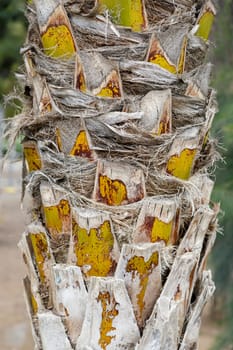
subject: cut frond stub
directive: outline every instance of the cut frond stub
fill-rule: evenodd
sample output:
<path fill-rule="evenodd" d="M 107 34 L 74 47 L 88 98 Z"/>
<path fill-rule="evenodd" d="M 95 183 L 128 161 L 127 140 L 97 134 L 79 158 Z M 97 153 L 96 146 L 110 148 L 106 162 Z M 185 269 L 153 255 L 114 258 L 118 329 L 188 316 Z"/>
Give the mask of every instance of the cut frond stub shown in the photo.
<path fill-rule="evenodd" d="M 149 198 L 146 200 L 144 202 L 137 221 L 136 227 L 133 233 L 133 241 L 137 243 L 148 242 L 153 242 L 151 243 L 162 241 L 166 244 L 176 244 L 179 236 L 179 215 L 178 202 L 176 198 L 171 198 L 161 197 L 155 198 Z"/>
<path fill-rule="evenodd" d="M 133 31 L 140 32 L 147 28 L 147 16 L 145 7 L 144 0 L 96 0 L 98 8 L 99 13 L 104 14 L 109 13 L 111 19 L 115 24 L 120 25 L 126 27 L 130 27 Z"/>
<path fill-rule="evenodd" d="M 71 234 L 71 210 L 69 201 L 66 197 L 65 193 L 59 191 L 51 185 L 47 183 L 43 182 L 40 186 L 41 197 L 43 206 L 43 211 L 45 223 L 46 227 L 53 239 L 57 239 L 61 236 L 67 235 L 69 238 Z"/>
<path fill-rule="evenodd" d="M 192 127 L 187 129 L 175 138 L 168 156 L 168 159 L 166 171 L 167 173 L 172 175 L 183 180 L 187 180 L 190 178 L 194 164 L 194 162 L 198 152 L 200 129 L 199 127 Z"/>
<path fill-rule="evenodd" d="M 55 58 L 69 59 L 71 57 L 77 52 L 77 46 L 73 35 L 71 26 L 67 15 L 65 10 L 63 6 L 58 2 L 54 0 L 35 0 L 35 2 L 37 13 L 37 18 L 39 26 L 41 36 L 41 40 L 42 44 L 45 54 Z"/>
<path fill-rule="evenodd" d="M 151 313 L 156 300 L 158 298 L 162 284 L 161 277 L 161 271 L 160 252 L 162 248 L 162 244 L 157 243 L 155 244 L 125 245 L 123 245 L 120 258 L 115 275 L 116 278 L 123 279 L 130 297 L 138 324 L 139 328 L 142 329 Z"/>
<path fill-rule="evenodd" d="M 185 67 L 185 62 L 186 54 L 187 40 L 188 28 L 184 28 L 173 28 L 168 30 L 164 32 L 153 34 L 149 45 L 149 49 L 147 54 L 146 61 L 158 65 L 162 68 L 174 74 L 183 74 Z M 175 41 L 176 45 L 173 45 Z"/>
<path fill-rule="evenodd" d="M 143 113 L 140 124 L 146 130 L 153 134 L 158 135 L 171 132 L 172 122 L 172 98 L 171 91 L 169 88 L 168 90 L 156 91 L 152 91 L 147 94 L 142 98 L 141 103 L 141 110 Z"/>
<path fill-rule="evenodd" d="M 113 350 L 122 348 L 126 348 L 129 350 L 133 350 L 140 336 L 139 331 L 128 294 L 123 280 L 110 278 L 96 278 L 92 277 L 90 285 L 86 313 L 81 333 L 77 343 L 76 350 L 85 350 L 95 344 L 96 349 L 104 349 Z"/>
<path fill-rule="evenodd" d="M 216 16 L 216 11 L 215 6 L 214 6 L 212 1 L 208 0 L 206 0 L 200 12 L 199 16 L 197 20 L 198 29 L 197 30 L 196 35 L 200 37 L 204 40 L 207 41 L 209 37 L 211 31 L 215 16 Z"/>
<path fill-rule="evenodd" d="M 85 278 L 88 278 L 92 276 L 98 276 L 105 277 L 113 275 L 116 267 L 119 256 L 119 249 L 113 230 L 111 220 L 109 215 L 103 212 L 99 212 L 96 210 L 76 208 L 72 208 L 73 221 L 72 226 L 72 232 L 68 262 L 76 265 L 80 267 Z"/>
<path fill-rule="evenodd" d="M 145 183 L 144 176 L 142 170 L 132 166 L 122 163 L 105 161 L 101 160 L 98 161 L 97 170 L 93 195 L 93 199 L 97 201 L 102 202 L 108 205 L 115 206 L 136 202 L 142 199 L 146 196 Z"/>

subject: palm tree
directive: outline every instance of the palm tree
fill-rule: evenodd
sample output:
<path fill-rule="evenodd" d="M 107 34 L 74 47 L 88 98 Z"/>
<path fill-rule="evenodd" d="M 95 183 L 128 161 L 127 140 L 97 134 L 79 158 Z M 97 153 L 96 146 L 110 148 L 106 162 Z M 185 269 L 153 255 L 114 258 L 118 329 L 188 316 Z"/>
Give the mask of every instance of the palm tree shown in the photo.
<path fill-rule="evenodd" d="M 23 184 L 24 208 L 28 224 L 19 245 L 29 272 L 24 281 L 26 299 L 31 320 L 36 349 L 53 350 L 80 349 L 138 349 L 184 350 L 197 348 L 202 309 L 215 290 L 210 271 L 205 270 L 207 258 L 216 236 L 218 206 L 209 204 L 213 183 L 210 177 L 217 154 L 214 143 L 208 135 L 217 108 L 214 91 L 208 85 L 212 65 L 203 62 L 209 45 L 208 38 L 216 11 L 212 1 L 176 0 L 85 0 L 35 0 L 26 7 L 29 24 L 27 40 L 22 50 L 26 70 L 21 78 L 25 91 L 24 111 L 13 126 L 24 134 L 24 173 Z"/>

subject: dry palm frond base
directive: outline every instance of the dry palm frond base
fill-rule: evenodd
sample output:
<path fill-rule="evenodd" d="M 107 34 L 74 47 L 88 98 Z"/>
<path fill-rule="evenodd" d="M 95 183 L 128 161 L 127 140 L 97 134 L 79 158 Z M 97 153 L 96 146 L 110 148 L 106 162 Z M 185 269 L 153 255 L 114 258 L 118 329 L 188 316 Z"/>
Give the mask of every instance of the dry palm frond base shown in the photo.
<path fill-rule="evenodd" d="M 212 177 L 215 163 L 220 157 L 216 148 L 216 141 L 210 137 L 211 124 L 217 111 L 216 94 L 209 86 L 212 65 L 203 62 L 209 45 L 208 37 L 216 11 L 212 1 L 176 0 L 157 1 L 151 0 L 122 1 L 94 0 L 35 0 L 26 8 L 29 24 L 27 40 L 21 51 L 25 65 L 18 76 L 24 92 L 22 113 L 12 120 L 6 131 L 12 145 L 18 133 L 23 135 L 23 169 L 22 194 L 23 208 L 28 225 L 19 244 L 29 273 L 24 281 L 26 299 L 37 350 L 88 350 L 138 349 L 179 350 L 196 349 L 203 307 L 215 290 L 210 271 L 205 270 L 207 257 L 214 243 L 218 226 L 217 215 L 219 208 L 210 201 L 213 184 Z"/>

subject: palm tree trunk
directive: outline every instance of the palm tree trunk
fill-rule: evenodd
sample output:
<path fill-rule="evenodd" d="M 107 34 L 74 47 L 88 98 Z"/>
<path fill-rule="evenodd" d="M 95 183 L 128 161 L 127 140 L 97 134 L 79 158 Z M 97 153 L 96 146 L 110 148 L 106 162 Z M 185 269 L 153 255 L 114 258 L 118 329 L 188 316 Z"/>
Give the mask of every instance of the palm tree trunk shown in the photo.
<path fill-rule="evenodd" d="M 210 271 L 206 271 L 206 261 L 216 236 L 218 206 L 209 204 L 213 183 L 210 176 L 214 162 L 218 156 L 209 132 L 217 108 L 214 91 L 208 86 L 211 64 L 203 62 L 209 45 L 208 38 L 216 11 L 211 0 L 165 0 L 35 0 L 27 6 L 27 16 L 29 21 L 28 36 L 22 52 L 25 64 L 23 80 L 26 92 L 24 109 L 16 127 L 24 136 L 24 154 L 23 203 L 28 225 L 19 244 L 28 270 L 24 283 L 26 298 L 36 349 L 51 350 L 87 349 L 100 350 L 126 349 L 149 350 L 180 350 L 197 349 L 202 309 L 215 290 Z"/>

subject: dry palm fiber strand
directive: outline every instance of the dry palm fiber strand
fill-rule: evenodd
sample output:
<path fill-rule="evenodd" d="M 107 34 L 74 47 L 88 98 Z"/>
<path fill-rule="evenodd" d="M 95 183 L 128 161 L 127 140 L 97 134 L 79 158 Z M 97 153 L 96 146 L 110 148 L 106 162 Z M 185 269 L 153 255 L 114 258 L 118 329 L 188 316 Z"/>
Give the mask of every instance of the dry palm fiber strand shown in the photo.
<path fill-rule="evenodd" d="M 202 308 L 214 291 L 210 272 L 205 270 L 206 260 L 216 237 L 218 207 L 210 202 L 214 164 L 219 157 L 215 144 L 210 135 L 210 128 L 217 109 L 215 93 L 209 86 L 212 65 L 203 61 L 209 45 L 208 37 L 216 11 L 212 1 L 177 0 L 173 1 L 113 0 L 79 1 L 35 0 L 26 8 L 29 25 L 27 40 L 21 51 L 24 58 L 25 68 L 19 76 L 25 92 L 23 113 L 13 120 L 8 132 L 12 142 L 19 131 L 24 135 L 23 205 L 28 224 L 19 245 L 28 269 L 28 275 L 24 282 L 27 303 L 33 326 L 34 338 L 37 349 L 104 349 L 190 349 L 197 346 Z M 191 336 L 190 328 L 195 330 L 195 337 Z"/>

